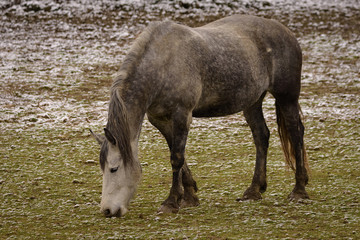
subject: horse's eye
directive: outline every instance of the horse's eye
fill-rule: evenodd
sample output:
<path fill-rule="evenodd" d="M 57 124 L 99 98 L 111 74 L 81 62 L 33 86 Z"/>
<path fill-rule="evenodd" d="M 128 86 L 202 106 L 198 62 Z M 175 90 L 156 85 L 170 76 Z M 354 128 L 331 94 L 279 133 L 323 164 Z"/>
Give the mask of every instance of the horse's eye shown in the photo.
<path fill-rule="evenodd" d="M 118 169 L 118 167 L 113 167 L 115 168 L 111 168 L 110 171 L 111 173 L 115 173 Z"/>

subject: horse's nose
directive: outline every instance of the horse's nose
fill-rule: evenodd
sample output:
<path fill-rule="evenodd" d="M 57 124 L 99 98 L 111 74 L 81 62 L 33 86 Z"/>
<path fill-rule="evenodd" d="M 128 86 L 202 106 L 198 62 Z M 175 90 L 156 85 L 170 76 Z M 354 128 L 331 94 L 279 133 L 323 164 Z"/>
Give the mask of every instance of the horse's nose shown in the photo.
<path fill-rule="evenodd" d="M 111 217 L 111 213 L 110 209 L 105 209 L 103 212 L 106 218 L 107 217 Z"/>
<path fill-rule="evenodd" d="M 112 214 L 110 209 L 105 209 L 103 212 L 106 218 L 107 217 L 121 217 L 121 209 L 120 209 L 114 214 Z"/>

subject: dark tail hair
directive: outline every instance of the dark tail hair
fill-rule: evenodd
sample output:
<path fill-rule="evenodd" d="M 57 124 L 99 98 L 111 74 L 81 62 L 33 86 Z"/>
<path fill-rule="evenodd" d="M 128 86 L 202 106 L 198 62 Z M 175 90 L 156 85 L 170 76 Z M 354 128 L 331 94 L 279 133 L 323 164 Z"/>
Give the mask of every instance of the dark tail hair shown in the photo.
<path fill-rule="evenodd" d="M 286 165 L 291 168 L 294 172 L 296 171 L 296 167 L 295 150 L 290 138 L 290 135 L 286 127 L 285 118 L 279 105 L 279 103 L 276 103 L 276 110 L 278 129 L 279 134 L 283 151 L 284 152 L 285 160 Z M 309 166 L 305 145 L 303 142 L 303 147 L 302 151 L 304 163 L 306 169 L 309 173 Z M 301 119 L 304 117 L 303 116 L 299 103 L 298 105 L 299 115 L 299 123 L 302 127 Z"/>

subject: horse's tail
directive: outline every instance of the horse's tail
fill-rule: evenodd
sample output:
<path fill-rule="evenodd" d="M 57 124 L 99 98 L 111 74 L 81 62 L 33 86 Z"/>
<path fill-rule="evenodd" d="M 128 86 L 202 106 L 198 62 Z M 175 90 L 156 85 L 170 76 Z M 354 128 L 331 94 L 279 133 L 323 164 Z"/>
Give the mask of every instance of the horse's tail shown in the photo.
<path fill-rule="evenodd" d="M 280 104 L 276 102 L 276 110 L 278 129 L 279 134 L 283 151 L 284 152 L 285 160 L 286 165 L 292 169 L 294 171 L 296 170 L 296 166 L 295 151 L 294 147 L 292 143 L 290 134 L 287 129 L 286 124 L 286 120 L 284 115 L 279 105 Z M 307 171 L 309 171 L 309 167 L 307 155 L 304 142 L 303 143 L 303 139 L 301 139 L 302 145 L 302 153 L 303 157 L 304 165 Z M 299 112 L 298 127 L 299 132 L 302 136 L 304 134 L 299 131 L 303 131 L 303 127 L 302 122 L 303 115 L 299 104 L 297 104 L 297 108 Z"/>

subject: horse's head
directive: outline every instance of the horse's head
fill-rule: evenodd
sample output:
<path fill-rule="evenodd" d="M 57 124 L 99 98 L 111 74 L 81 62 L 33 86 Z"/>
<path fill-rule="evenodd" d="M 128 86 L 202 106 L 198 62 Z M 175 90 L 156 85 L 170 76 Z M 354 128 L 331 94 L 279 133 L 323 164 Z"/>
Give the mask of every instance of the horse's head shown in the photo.
<path fill-rule="evenodd" d="M 95 134 L 90 130 L 92 134 L 101 146 L 100 157 L 100 163 L 103 176 L 102 196 L 101 203 L 101 212 L 107 217 L 119 217 L 124 215 L 128 210 L 129 203 L 135 192 L 141 175 L 141 168 L 139 164 L 134 164 L 124 161 L 123 156 L 124 156 L 121 152 L 121 148 L 111 132 L 105 128 L 105 136 Z"/>

